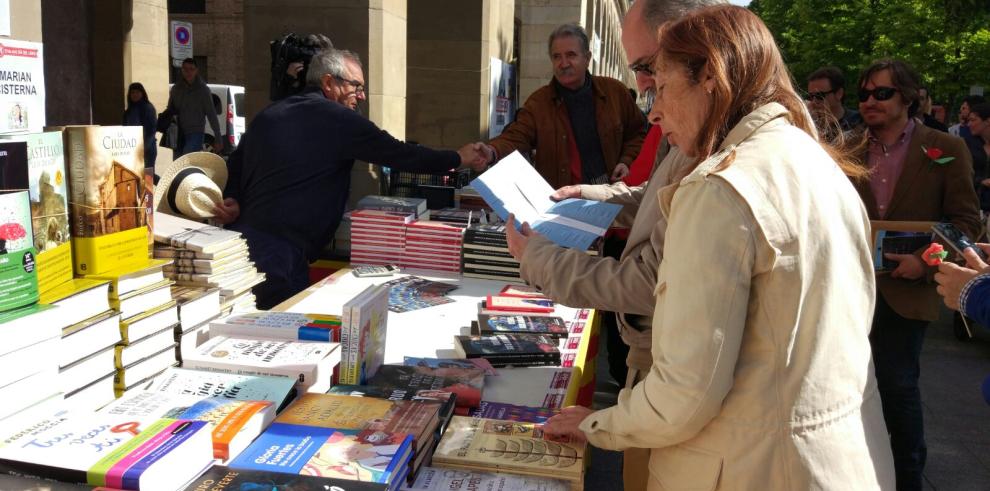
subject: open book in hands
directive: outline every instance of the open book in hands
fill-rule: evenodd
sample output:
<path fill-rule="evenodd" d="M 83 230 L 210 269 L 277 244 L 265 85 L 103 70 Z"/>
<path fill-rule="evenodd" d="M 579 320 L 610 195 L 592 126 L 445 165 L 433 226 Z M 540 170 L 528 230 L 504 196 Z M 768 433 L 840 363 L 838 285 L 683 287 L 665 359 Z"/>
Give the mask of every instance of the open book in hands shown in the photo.
<path fill-rule="evenodd" d="M 621 209 L 620 205 L 582 199 L 568 199 L 558 202 L 552 201 L 550 197 L 554 191 L 546 181 L 520 153 L 513 152 L 473 181 L 471 185 L 504 221 L 511 212 L 520 223 L 528 222 L 534 230 L 562 247 L 587 250 L 598 237 L 603 236 Z"/>

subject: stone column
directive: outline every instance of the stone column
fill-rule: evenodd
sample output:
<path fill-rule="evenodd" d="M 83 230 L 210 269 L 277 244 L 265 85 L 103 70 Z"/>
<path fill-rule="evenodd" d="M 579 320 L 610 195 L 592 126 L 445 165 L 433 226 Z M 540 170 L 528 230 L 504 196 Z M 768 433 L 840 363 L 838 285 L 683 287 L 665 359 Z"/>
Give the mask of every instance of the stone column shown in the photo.
<path fill-rule="evenodd" d="M 409 5 L 409 53 L 407 123 L 408 139 L 433 147 L 455 149 L 468 142 L 488 139 L 491 58 L 498 58 L 507 63 L 512 63 L 513 0 L 417 0 Z"/>

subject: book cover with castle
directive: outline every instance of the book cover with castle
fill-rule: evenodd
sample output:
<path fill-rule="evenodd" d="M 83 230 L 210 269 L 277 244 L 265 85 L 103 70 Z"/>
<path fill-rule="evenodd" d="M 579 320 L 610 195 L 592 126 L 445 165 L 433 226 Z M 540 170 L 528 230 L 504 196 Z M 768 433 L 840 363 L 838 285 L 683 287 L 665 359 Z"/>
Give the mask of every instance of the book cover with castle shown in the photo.
<path fill-rule="evenodd" d="M 36 257 L 39 293 L 43 294 L 72 278 L 72 260 L 67 199 L 67 180 L 62 136 L 61 132 L 47 132 L 9 137 L 10 141 L 0 144 L 0 189 L 29 189 L 34 248 L 38 251 Z"/>
<path fill-rule="evenodd" d="M 0 313 L 34 303 L 39 299 L 35 258 L 35 250 L 33 244 L 29 198 L 27 190 L 17 192 L 0 193 Z"/>
<path fill-rule="evenodd" d="M 148 260 L 148 238 L 142 131 L 141 127 L 90 126 L 65 128 L 65 136 L 69 185 L 70 223 L 73 245 L 75 269 L 77 274 L 98 274 L 110 269 L 142 264 Z"/>

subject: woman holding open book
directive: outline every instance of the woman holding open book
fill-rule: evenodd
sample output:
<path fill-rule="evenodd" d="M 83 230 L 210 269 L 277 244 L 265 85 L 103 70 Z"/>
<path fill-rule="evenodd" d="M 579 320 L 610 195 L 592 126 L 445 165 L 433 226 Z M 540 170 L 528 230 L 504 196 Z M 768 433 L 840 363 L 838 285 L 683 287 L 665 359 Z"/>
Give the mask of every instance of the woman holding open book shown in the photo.
<path fill-rule="evenodd" d="M 846 174 L 862 174 L 863 170 L 820 142 L 769 31 L 753 13 L 742 7 L 718 6 L 698 10 L 660 30 L 660 49 L 653 64 L 657 93 L 650 120 L 661 125 L 673 143 L 694 160 L 675 184 L 662 189 L 656 197 L 669 221 L 664 258 L 658 269 L 653 327 L 653 366 L 643 382 L 621 392 L 616 406 L 596 412 L 580 407 L 568 408 L 547 423 L 548 432 L 583 438 L 604 449 L 651 448 L 649 489 L 892 489 L 894 485 L 892 458 L 873 372 L 868 334 L 872 322 L 874 277 L 867 238 L 869 218 Z"/>

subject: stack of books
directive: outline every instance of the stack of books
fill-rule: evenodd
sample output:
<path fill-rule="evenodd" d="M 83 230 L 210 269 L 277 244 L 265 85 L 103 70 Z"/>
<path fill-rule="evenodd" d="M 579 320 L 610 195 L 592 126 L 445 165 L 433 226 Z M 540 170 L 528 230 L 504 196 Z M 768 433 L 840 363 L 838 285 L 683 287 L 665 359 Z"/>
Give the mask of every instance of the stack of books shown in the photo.
<path fill-rule="evenodd" d="M 427 200 L 422 198 L 403 197 L 393 196 L 370 195 L 364 197 L 359 200 L 355 208 L 357 210 L 371 210 L 393 212 L 404 214 L 412 214 L 414 219 L 425 220 L 431 216 L 427 206 Z"/>
<path fill-rule="evenodd" d="M 118 424 L 137 424 L 142 427 L 164 417 L 201 421 L 207 422 L 212 431 L 214 457 L 222 462 L 226 462 L 240 454 L 275 418 L 275 406 L 271 401 L 251 400 L 236 400 L 225 398 L 194 395 L 185 395 L 155 391 L 133 391 L 98 411 L 99 413 L 117 420 Z"/>
<path fill-rule="evenodd" d="M 220 288 L 221 308 L 223 312 L 254 310 L 254 298 L 250 288 L 264 281 L 264 274 L 259 273 L 249 258 L 247 242 L 239 232 L 231 231 L 163 213 L 156 213 L 154 234 L 156 245 L 154 252 L 156 258 L 168 259 L 173 262 L 166 270 L 166 275 L 178 285 L 202 288 Z"/>
<path fill-rule="evenodd" d="M 542 425 L 513 421 L 455 416 L 434 452 L 433 466 L 469 471 L 490 471 L 565 480 L 575 489 L 583 489 L 586 444 L 551 437 L 544 432 Z"/>
<path fill-rule="evenodd" d="M 29 193 L 25 191 L 0 193 L 0 210 L 4 211 L 0 219 L 0 328 L 4 331 L 3 342 L 0 346 L 0 418 L 10 415 L 59 392 L 55 380 L 58 369 L 57 355 L 61 331 L 68 323 L 60 318 L 58 308 L 37 304 L 39 298 L 37 274 L 34 262 L 35 249 L 33 240 Z M 0 167 L 0 179 L 2 174 L 4 167 Z M 23 149 L 24 143 L 18 145 Z"/>
<path fill-rule="evenodd" d="M 0 432 L 0 472 L 5 473 L 116 489 L 139 490 L 179 489 L 202 473 L 213 463 L 213 454 L 210 425 L 203 421 L 164 418 L 145 422 L 121 421 L 119 417 L 111 415 L 60 410 L 31 411 L 5 421 Z"/>
<path fill-rule="evenodd" d="M 221 313 L 220 288 L 204 288 L 181 286 L 172 286 L 171 293 L 177 305 L 179 321 L 174 330 L 174 339 L 177 344 L 176 349 L 177 359 L 181 362 L 183 353 L 196 348 L 210 338 L 210 322 L 220 317 Z"/>
<path fill-rule="evenodd" d="M 351 229 L 351 253 L 350 260 L 352 264 L 361 265 L 386 265 L 399 263 L 403 257 L 405 246 L 406 226 L 415 220 L 415 215 L 409 213 L 372 210 L 357 210 L 350 213 Z"/>
<path fill-rule="evenodd" d="M 400 265 L 409 268 L 421 269 L 454 273 L 460 273 L 461 250 L 464 231 L 464 227 L 435 221 L 416 221 L 406 226 L 404 251 Z"/>
<path fill-rule="evenodd" d="M 423 467 L 419 471 L 416 481 L 405 490 L 410 491 L 432 491 L 471 490 L 528 491 L 534 490 L 543 491 L 572 491 L 571 484 L 566 481 L 552 478 L 481 471 L 472 471 L 436 468 L 432 467 Z"/>
<path fill-rule="evenodd" d="M 256 400 L 273 402 L 278 413 L 288 405 L 296 395 L 295 387 L 296 380 L 290 377 L 253 375 L 172 367 L 141 387 L 142 390 L 172 394 L 220 398 L 241 401 Z"/>
<path fill-rule="evenodd" d="M 462 262 L 463 276 L 467 277 L 524 283 L 519 274 L 519 264 L 509 252 L 504 224 L 479 224 L 468 227 L 464 232 Z"/>
<path fill-rule="evenodd" d="M 374 386 L 395 390 L 401 390 L 411 393 L 419 391 L 435 391 L 448 392 L 456 394 L 455 407 L 455 413 L 465 415 L 480 404 L 483 394 L 485 379 L 485 373 L 484 369 L 455 367 L 445 368 L 437 368 L 425 366 L 412 366 L 387 364 L 381 366 L 375 376 L 370 379 L 368 384 Z"/>
<path fill-rule="evenodd" d="M 406 434 L 412 436 L 412 455 L 409 464 L 409 476 L 414 475 L 432 451 L 439 422 L 439 411 L 443 403 L 429 400 L 392 400 L 354 397 L 346 395 L 326 394 L 304 394 L 289 406 L 276 418 L 276 422 L 289 424 L 348 430 L 371 430 L 394 434 Z"/>
<path fill-rule="evenodd" d="M 349 429 L 329 427 L 330 418 L 323 418 L 323 414 L 313 413 L 301 418 L 297 416 L 280 416 L 237 458 L 230 463 L 229 467 L 235 470 L 256 471 L 304 475 L 384 484 L 388 491 L 398 490 L 405 482 L 415 448 L 414 437 L 409 434 L 378 429 Z M 367 402 L 369 400 L 354 398 L 355 401 Z M 308 399 L 301 399 L 302 403 L 308 403 Z M 289 413 L 291 405 L 283 414 Z"/>
<path fill-rule="evenodd" d="M 104 362 L 103 354 L 89 361 L 94 370 L 103 368 L 107 363 L 116 370 L 114 384 L 115 392 L 118 397 L 125 392 L 176 363 L 175 357 L 174 327 L 178 322 L 177 308 L 170 291 L 172 282 L 164 277 L 163 268 L 169 261 L 145 259 L 144 265 L 132 266 L 95 275 L 87 275 L 86 278 L 110 282 L 108 293 L 111 308 L 119 315 L 119 340 L 111 353 Z"/>
<path fill-rule="evenodd" d="M 111 309 L 109 298 L 110 282 L 103 280 L 76 278 L 54 288 L 42 295 L 41 301 L 62 309 L 72 324 L 62 329 L 59 353 L 59 386 L 73 407 L 82 409 L 95 410 L 113 400 L 115 396 L 113 379 L 116 372 L 112 363 L 115 345 L 121 341 L 120 330 L 120 314 Z"/>
<path fill-rule="evenodd" d="M 352 480 L 264 471 L 239 469 L 234 469 L 226 466 L 214 465 L 205 473 L 185 487 L 183 491 L 238 491 L 259 489 L 266 491 L 273 490 L 320 491 L 387 491 L 391 489 L 388 484 L 356 481 Z M 528 489 L 539 489 L 547 491 L 561 491 L 556 488 L 524 488 Z M 268 488 L 258 488 L 259 484 Z M 505 491 L 510 491 L 510 488 L 504 488 Z"/>
<path fill-rule="evenodd" d="M 451 208 L 438 209 L 431 212 L 430 219 L 432 221 L 440 222 L 465 228 L 471 225 L 487 223 L 487 213 L 478 210 Z"/>
<path fill-rule="evenodd" d="M 439 403 L 438 414 L 438 423 L 434 436 L 435 441 L 439 441 L 439 439 L 455 412 L 457 395 L 451 392 L 429 389 L 410 389 L 385 387 L 366 385 L 347 385 L 339 384 L 333 386 L 327 394 L 336 394 L 354 397 L 363 397 L 396 401 L 433 401 Z"/>
<path fill-rule="evenodd" d="M 284 341 L 217 336 L 212 338 L 183 357 L 182 367 L 241 374 L 290 377 L 296 381 L 297 392 L 325 393 L 332 385 L 332 373 L 341 360 L 341 352 L 339 343 Z"/>

